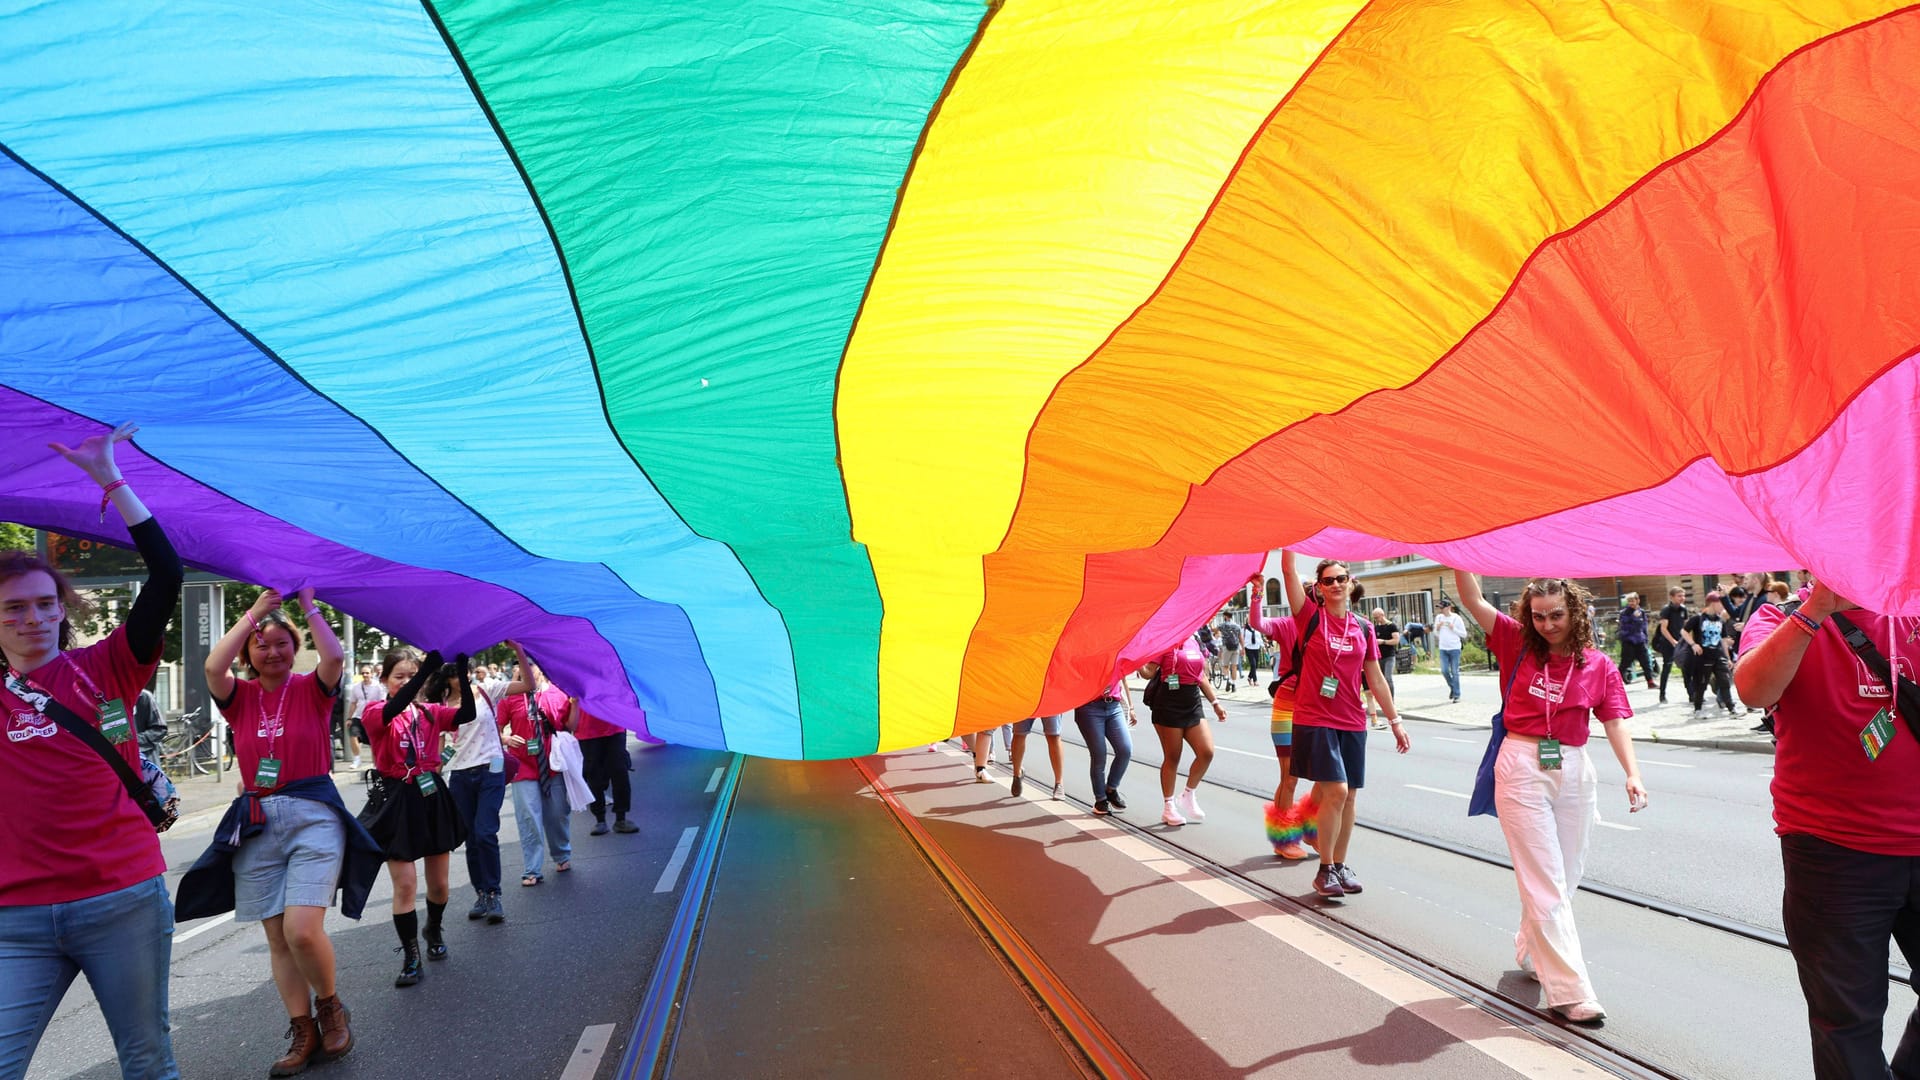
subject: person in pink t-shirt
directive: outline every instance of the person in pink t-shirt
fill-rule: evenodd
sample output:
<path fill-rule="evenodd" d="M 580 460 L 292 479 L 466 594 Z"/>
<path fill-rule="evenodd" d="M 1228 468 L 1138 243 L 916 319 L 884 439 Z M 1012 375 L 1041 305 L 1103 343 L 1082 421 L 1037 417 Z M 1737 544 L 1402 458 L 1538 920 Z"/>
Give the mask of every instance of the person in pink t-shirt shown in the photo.
<path fill-rule="evenodd" d="M 1301 645 L 1301 665 L 1295 703 L 1292 764 L 1295 775 L 1313 782 L 1320 866 L 1314 881 L 1315 892 L 1332 899 L 1363 892 L 1360 881 L 1345 861 L 1354 825 L 1358 791 L 1364 786 L 1367 726 L 1362 698 L 1363 684 L 1373 687 L 1380 710 L 1389 718 L 1398 753 L 1408 753 L 1411 744 L 1379 665 L 1379 652 L 1371 623 L 1350 610 L 1354 584 L 1348 565 L 1336 559 L 1321 560 L 1314 574 L 1312 603 L 1297 571 L 1293 552 L 1282 550 L 1282 574 Z"/>
<path fill-rule="evenodd" d="M 348 843 L 341 820 L 326 803 L 279 793 L 284 785 L 332 774 L 331 715 L 344 670 L 344 650 L 314 602 L 314 590 L 303 587 L 297 595 L 321 662 L 312 673 L 295 674 L 292 664 L 301 647 L 301 631 L 282 614 L 282 595 L 264 588 L 252 606 L 212 648 L 203 667 L 210 695 L 231 727 L 242 789 L 259 796 L 266 827 L 243 841 L 232 859 L 236 921 L 260 921 L 267 941 L 275 984 L 290 1017 L 291 1050 L 272 1068 L 273 1075 L 292 1075 L 311 1061 L 337 1058 L 352 1049 L 349 1013 L 336 994 L 334 950 L 323 923 L 341 875 Z M 231 667 L 242 657 L 255 678 L 234 678 Z"/>
<path fill-rule="evenodd" d="M 126 425 L 71 446 L 49 446 L 99 486 L 64 496 L 88 507 L 87 522 L 105 536 L 113 531 L 91 521 L 92 498 L 117 510 L 149 573 L 124 624 L 94 644 L 75 649 L 72 616 L 87 613 L 86 602 L 50 564 L 26 551 L 0 554 L 0 727 L 0 790 L 7 798 L 7 824 L 0 832 L 0 1076 L 24 1076 L 49 1020 L 77 974 L 84 973 L 102 1012 L 124 1076 L 178 1080 L 167 1018 L 174 908 L 162 876 L 166 867 L 154 826 L 102 752 L 113 753 L 138 776 L 142 767 L 129 710 L 157 667 L 183 579 L 183 565 L 157 522 L 121 476 L 114 448 L 138 431 Z M 75 733 L 82 724 L 108 744 L 99 748 Z M 35 482 L 52 490 L 49 473 Z"/>
<path fill-rule="evenodd" d="M 511 785 L 523 862 L 522 887 L 541 885 L 546 858 L 551 854 L 557 872 L 571 871 L 570 817 L 572 810 L 562 777 L 550 768 L 554 734 L 575 729 L 578 721 L 577 702 L 548 682 L 540 666 L 530 660 L 518 642 L 508 641 L 518 659 L 516 684 L 529 688 L 523 693 L 505 693 L 496 706 L 502 744 L 517 763 L 516 777 Z"/>
<path fill-rule="evenodd" d="M 1920 921 L 1920 764 L 1920 617 L 1884 615 L 1864 610 L 1820 582 L 1790 611 L 1770 603 L 1756 610 L 1741 636 L 1741 655 L 1733 675 L 1742 701 L 1755 708 L 1771 708 L 1777 742 L 1772 793 L 1784 868 L 1783 925 L 1807 1006 L 1816 1078 L 1889 1076 L 1881 1041 L 1887 1000 L 1886 965 L 1891 941 L 1897 940 L 1909 966 L 1920 962 L 1910 928 Z M 1920 1077 L 1920 1007 L 1910 1013 L 1890 1071 L 1894 1077 Z"/>
<path fill-rule="evenodd" d="M 1214 744 L 1201 702 L 1204 696 L 1220 722 L 1226 722 L 1226 713 L 1206 675 L 1207 656 L 1197 637 L 1189 637 L 1139 669 L 1145 679 L 1159 682 L 1150 709 L 1151 723 L 1162 747 L 1161 784 L 1164 803 L 1162 821 L 1172 827 L 1205 820 L 1205 814 L 1197 802 L 1197 790 L 1214 756 Z M 1191 748 L 1194 754 L 1185 786 L 1176 798 L 1175 789 L 1183 747 Z"/>
<path fill-rule="evenodd" d="M 1567 579 L 1548 578 L 1529 581 L 1509 617 L 1485 600 L 1476 576 L 1456 570 L 1456 588 L 1462 604 L 1486 632 L 1507 690 L 1502 714 L 1505 732 L 1494 763 L 1494 803 L 1513 863 L 1522 904 L 1522 920 L 1514 943 L 1519 966 L 1540 981 L 1549 1007 L 1574 1022 L 1591 1023 L 1604 1018 L 1584 961 L 1574 919 L 1573 898 L 1581 880 L 1592 824 L 1598 817 L 1598 780 L 1586 750 L 1592 718 L 1601 720 L 1610 746 L 1624 773 L 1629 813 L 1648 805 L 1629 731 L 1617 722 L 1633 715 L 1615 662 L 1592 644 L 1588 591 Z"/>
<path fill-rule="evenodd" d="M 461 694 L 460 706 L 415 702 L 428 679 L 444 664 L 438 651 L 422 659 L 409 648 L 392 649 L 383 660 L 381 675 L 389 693 L 385 701 L 369 704 L 363 715 L 377 773 L 359 819 L 384 850 L 393 887 L 393 920 L 403 954 L 403 968 L 394 986 L 414 986 L 422 974 L 415 901 L 417 882 L 414 861 L 424 862 L 427 891 L 426 959 L 438 961 L 447 956 L 441 925 L 449 898 L 450 853 L 466 840 L 467 830 L 442 771 L 441 736 L 473 721 L 477 715 L 465 653 L 457 656 L 454 667 Z"/>
<path fill-rule="evenodd" d="M 638 833 L 640 829 L 627 819 L 631 804 L 631 759 L 627 749 L 627 729 L 596 717 L 581 708 L 575 734 L 580 743 L 585 777 L 593 797 L 589 809 L 596 821 L 589 835 L 606 835 L 610 831 L 605 819 L 608 792 L 611 788 L 611 807 L 615 817 L 611 831 L 624 834 Z"/>

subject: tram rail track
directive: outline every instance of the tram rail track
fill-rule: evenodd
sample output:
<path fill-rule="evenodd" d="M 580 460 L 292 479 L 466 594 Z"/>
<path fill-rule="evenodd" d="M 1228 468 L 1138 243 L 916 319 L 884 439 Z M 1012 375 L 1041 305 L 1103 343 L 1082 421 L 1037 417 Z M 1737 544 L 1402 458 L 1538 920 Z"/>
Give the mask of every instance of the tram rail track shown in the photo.
<path fill-rule="evenodd" d="M 1789 948 L 1783 933 L 1626 888 L 1588 879 L 1581 882 L 1578 890 L 1784 950 Z M 1511 859 L 1472 846 L 1361 818 L 1354 823 L 1359 828 L 1512 871 Z M 1203 784 L 1260 799 L 1263 803 L 1271 800 L 1271 792 L 1209 775 L 1202 780 Z M 1888 980 L 1913 987 L 1913 971 L 1889 961 L 1887 970 Z M 1142 767 L 1158 768 L 1160 763 L 1135 756 Z M 1066 742 L 1084 749 L 1084 743 L 1068 738 Z M 1076 796 L 1072 800 L 1083 806 L 1087 804 Z"/>
<path fill-rule="evenodd" d="M 1568 1024 L 1544 1010 L 1510 996 L 1448 966 L 1340 918 L 1327 908 L 1303 901 L 1178 841 L 1174 836 L 1112 814 L 1101 821 L 1143 841 L 1285 913 L 1307 919 L 1323 931 L 1380 960 L 1429 983 L 1588 1064 L 1629 1080 L 1682 1080 L 1687 1076 L 1605 1040 L 1602 1029 L 1591 1031 Z M 1089 811 L 1091 804 L 1074 794 L 1066 800 Z M 996 761 L 994 771 L 1010 776 L 1012 767 Z M 1230 784 L 1218 785 L 1245 794 L 1261 795 Z"/>

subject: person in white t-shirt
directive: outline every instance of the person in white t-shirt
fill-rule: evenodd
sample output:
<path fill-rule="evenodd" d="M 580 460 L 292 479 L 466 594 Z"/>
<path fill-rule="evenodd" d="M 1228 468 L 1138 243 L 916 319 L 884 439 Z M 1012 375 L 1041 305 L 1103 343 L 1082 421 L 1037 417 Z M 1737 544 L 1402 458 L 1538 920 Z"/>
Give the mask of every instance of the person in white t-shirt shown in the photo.
<path fill-rule="evenodd" d="M 374 669 L 371 664 L 360 665 L 357 679 L 346 688 L 346 718 L 345 725 L 352 770 L 359 771 L 362 767 L 361 742 L 364 737 L 364 729 L 361 725 L 361 715 L 367 705 L 373 702 L 385 700 L 387 693 L 383 684 L 374 677 Z"/>
<path fill-rule="evenodd" d="M 1440 600 L 1438 614 L 1431 629 L 1441 662 L 1441 670 L 1449 688 L 1450 702 L 1457 703 L 1461 698 L 1460 669 L 1462 647 L 1468 632 L 1464 619 L 1449 600 Z"/>

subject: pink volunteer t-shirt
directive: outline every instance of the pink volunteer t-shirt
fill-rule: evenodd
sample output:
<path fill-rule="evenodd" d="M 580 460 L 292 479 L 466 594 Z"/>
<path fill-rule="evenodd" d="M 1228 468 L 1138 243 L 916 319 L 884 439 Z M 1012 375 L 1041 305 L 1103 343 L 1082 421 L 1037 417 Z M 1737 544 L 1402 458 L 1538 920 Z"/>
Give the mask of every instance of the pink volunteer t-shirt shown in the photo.
<path fill-rule="evenodd" d="M 503 695 L 496 707 L 498 720 L 504 730 L 525 739 L 533 735 L 533 723 L 526 707 L 525 694 Z M 540 708 L 555 729 L 564 729 L 569 706 L 568 695 L 549 683 L 548 687 L 535 695 Z M 526 753 L 526 748 L 507 745 L 503 739 L 503 748 L 518 762 L 519 770 L 517 779 L 529 780 L 538 779 L 538 763 Z M 541 754 L 544 758 L 551 750 L 543 734 Z"/>
<path fill-rule="evenodd" d="M 1511 677 L 1512 681 L 1502 719 L 1508 733 L 1544 738 L 1550 735 L 1568 747 L 1583 746 L 1589 741 L 1592 717 L 1608 722 L 1633 716 L 1617 665 L 1598 649 L 1585 649 L 1584 664 L 1576 664 L 1573 656 L 1548 658 L 1544 665 L 1530 652 L 1523 654 L 1521 624 L 1502 612 L 1488 641 L 1500 664 L 1503 689 Z"/>
<path fill-rule="evenodd" d="M 424 772 L 437 771 L 440 767 L 441 732 L 457 731 L 456 716 L 459 710 L 455 705 L 413 703 L 402 716 L 388 717 L 388 702 L 369 703 L 363 714 L 363 720 L 373 752 L 375 767 L 382 775 L 403 780 Z M 415 760 L 411 767 L 407 762 L 407 750 L 413 748 Z"/>
<path fill-rule="evenodd" d="M 1292 661 L 1292 652 L 1299 637 L 1300 628 L 1291 617 L 1264 617 L 1258 589 L 1250 601 L 1249 624 L 1267 638 L 1277 675 L 1287 675 Z"/>
<path fill-rule="evenodd" d="M 1295 727 L 1319 727 L 1357 731 L 1366 730 L 1365 709 L 1360 692 L 1365 663 L 1380 659 L 1372 624 L 1351 612 L 1335 619 L 1310 603 L 1294 614 L 1292 621 L 1304 641 L 1300 673 L 1296 695 Z M 1334 698 L 1324 697 L 1320 690 L 1327 676 L 1337 676 L 1338 686 Z M 1321 615 L 1311 635 L 1305 629 L 1317 610 Z"/>
<path fill-rule="evenodd" d="M 1190 638 L 1176 649 L 1165 652 L 1156 661 L 1163 679 L 1169 671 L 1177 675 L 1179 681 L 1183 686 L 1200 684 L 1205 678 L 1206 660 L 1204 652 L 1197 642 Z"/>
<path fill-rule="evenodd" d="M 134 886 L 166 871 L 157 835 L 116 774 L 87 744 L 43 717 L 0 683 L 0 707 L 6 711 L 6 738 L 0 746 L 0 792 L 5 792 L 10 820 L 0 831 L 0 906 L 44 905 L 86 899 Z M 97 643 L 63 654 L 24 677 L 88 722 L 97 723 L 99 704 L 85 679 L 105 698 L 123 702 L 131 726 L 134 704 L 157 664 L 142 664 L 132 654 L 122 627 Z M 137 740 L 131 738 L 116 748 L 135 771 L 140 768 Z"/>
<path fill-rule="evenodd" d="M 1876 759 L 1869 759 L 1859 737 L 1880 708 L 1892 705 L 1892 690 L 1874 676 L 1846 644 L 1838 626 L 1823 622 L 1777 706 L 1774 723 L 1778 742 L 1771 788 L 1777 834 L 1807 834 L 1856 850 L 1883 855 L 1920 856 L 1920 743 L 1903 718 L 1893 718 L 1895 736 Z M 1845 613 L 1888 659 L 1890 621 L 1896 634 L 1893 645 L 1901 675 L 1913 680 L 1920 670 L 1920 618 L 1893 619 L 1857 609 Z M 1740 641 L 1745 656 L 1775 633 L 1801 634 L 1803 630 L 1781 625 L 1788 618 L 1778 606 L 1766 604 L 1749 621 Z"/>
<path fill-rule="evenodd" d="M 626 729 L 592 715 L 583 708 L 580 712 L 575 737 L 583 741 L 589 739 L 626 734 Z M 565 720 L 563 716 L 549 717 L 559 722 Z"/>
<path fill-rule="evenodd" d="M 281 761 L 277 786 L 301 779 L 332 774 L 331 715 L 334 695 L 327 693 L 316 673 L 293 674 L 278 690 L 266 694 L 255 679 L 235 679 L 232 699 L 220 708 L 232 731 L 241 774 L 248 791 L 263 791 L 254 783 L 260 759 L 271 756 Z"/>

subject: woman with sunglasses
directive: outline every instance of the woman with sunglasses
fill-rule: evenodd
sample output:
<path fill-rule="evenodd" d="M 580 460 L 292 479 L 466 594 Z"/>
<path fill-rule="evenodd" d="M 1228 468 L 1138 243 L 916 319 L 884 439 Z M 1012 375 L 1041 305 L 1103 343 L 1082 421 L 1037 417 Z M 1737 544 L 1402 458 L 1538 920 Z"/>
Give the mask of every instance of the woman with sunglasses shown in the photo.
<path fill-rule="evenodd" d="M 1456 570 L 1456 591 L 1463 605 L 1485 631 L 1505 681 L 1504 734 L 1494 761 L 1494 803 L 1515 871 L 1523 910 L 1515 951 L 1520 968 L 1540 981 L 1548 1006 L 1572 1022 L 1593 1023 L 1604 1017 L 1585 965 L 1574 922 L 1572 898 L 1579 885 L 1592 824 L 1598 818 L 1597 779 L 1586 751 L 1592 717 L 1598 717 L 1624 773 L 1630 813 L 1648 805 L 1629 732 L 1618 721 L 1633 715 L 1619 671 L 1605 653 L 1592 646 L 1586 589 L 1565 579 L 1530 580 L 1508 617 L 1484 599 L 1477 576 Z"/>
<path fill-rule="evenodd" d="M 1364 786 L 1367 727 L 1362 683 L 1372 687 L 1380 708 L 1390 722 L 1398 753 L 1408 753 L 1411 744 L 1379 665 L 1379 654 L 1371 623 L 1355 615 L 1349 606 L 1354 585 L 1348 565 L 1336 559 L 1322 560 L 1315 570 L 1312 604 L 1298 576 L 1292 551 L 1282 550 L 1282 574 L 1302 648 L 1293 722 L 1293 769 L 1296 776 L 1313 782 L 1320 864 L 1313 885 L 1318 894 L 1332 899 L 1363 892 L 1361 883 L 1345 862 L 1354 824 L 1358 791 Z"/>

